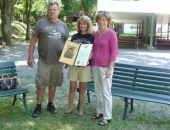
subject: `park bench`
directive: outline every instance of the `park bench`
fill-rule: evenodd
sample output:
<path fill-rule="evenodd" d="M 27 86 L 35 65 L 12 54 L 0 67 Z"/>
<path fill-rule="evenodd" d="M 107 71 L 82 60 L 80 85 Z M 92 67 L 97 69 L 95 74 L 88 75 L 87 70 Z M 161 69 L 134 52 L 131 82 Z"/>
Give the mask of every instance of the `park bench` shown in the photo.
<path fill-rule="evenodd" d="M 140 47 L 138 46 L 143 44 L 141 40 L 142 39 L 134 38 L 119 38 L 118 41 L 118 45 L 132 45 L 137 49 Z"/>
<path fill-rule="evenodd" d="M 30 92 L 25 88 L 21 88 L 20 85 L 18 88 L 14 89 L 7 90 L 1 91 L 0 92 L 0 97 L 13 96 L 14 96 L 12 106 L 15 106 L 15 104 L 17 100 L 17 99 L 21 100 L 24 106 L 25 110 L 25 111 L 28 115 L 28 110 L 26 100 L 26 94 Z M 10 77 L 17 76 L 16 66 L 15 65 L 14 61 L 6 61 L 4 62 L 0 62 L 0 76 L 1 78 L 3 74 L 7 74 Z M 22 94 L 22 98 L 19 97 L 20 94 Z"/>
<path fill-rule="evenodd" d="M 140 100 L 157 103 L 170 105 L 170 70 L 166 69 L 157 68 L 151 67 L 147 67 L 134 65 L 130 65 L 126 64 L 116 63 L 114 69 L 112 81 L 112 86 L 111 90 L 112 92 L 112 96 L 114 96 L 123 97 L 124 99 L 125 104 L 123 118 L 125 120 L 129 104 L 130 104 L 130 112 L 134 111 L 133 110 L 133 104 L 134 100 Z M 88 101 L 90 104 L 90 92 L 94 92 L 94 82 L 92 81 L 88 82 L 86 86 Z"/>
<path fill-rule="evenodd" d="M 154 42 L 153 43 L 156 49 L 157 49 L 158 46 L 170 46 L 170 40 L 166 39 L 155 39 L 153 40 Z"/>

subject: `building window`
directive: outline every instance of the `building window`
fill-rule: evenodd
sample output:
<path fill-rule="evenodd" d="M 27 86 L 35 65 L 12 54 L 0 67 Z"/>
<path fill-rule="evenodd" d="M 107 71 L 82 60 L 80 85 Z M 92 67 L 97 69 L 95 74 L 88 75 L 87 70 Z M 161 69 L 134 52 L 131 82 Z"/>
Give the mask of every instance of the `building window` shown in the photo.
<path fill-rule="evenodd" d="M 137 29 L 137 26 L 130 26 L 130 29 Z"/>

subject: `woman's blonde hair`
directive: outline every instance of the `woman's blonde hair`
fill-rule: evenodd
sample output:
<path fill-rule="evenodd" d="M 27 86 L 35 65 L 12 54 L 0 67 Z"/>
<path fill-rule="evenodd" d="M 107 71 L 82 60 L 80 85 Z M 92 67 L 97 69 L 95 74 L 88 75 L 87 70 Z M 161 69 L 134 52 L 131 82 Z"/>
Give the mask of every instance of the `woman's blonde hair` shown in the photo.
<path fill-rule="evenodd" d="M 77 32 L 81 33 L 80 26 L 79 28 L 80 21 L 82 21 L 86 23 L 87 25 L 87 34 L 92 34 L 93 32 L 93 28 L 91 19 L 87 16 L 84 15 L 80 17 L 77 21 Z"/>
<path fill-rule="evenodd" d="M 108 11 L 99 11 L 96 16 L 95 19 L 96 22 L 98 22 L 98 21 L 101 16 L 105 16 L 106 20 L 107 18 L 108 24 L 107 26 L 110 28 L 111 28 L 110 23 L 111 25 L 112 20 L 111 16 Z"/>

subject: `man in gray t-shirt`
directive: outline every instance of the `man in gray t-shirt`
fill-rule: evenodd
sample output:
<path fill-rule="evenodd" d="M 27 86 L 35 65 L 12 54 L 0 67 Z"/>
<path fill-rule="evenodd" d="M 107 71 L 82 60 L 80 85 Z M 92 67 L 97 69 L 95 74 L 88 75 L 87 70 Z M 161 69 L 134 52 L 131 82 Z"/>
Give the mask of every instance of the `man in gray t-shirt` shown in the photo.
<path fill-rule="evenodd" d="M 56 90 L 56 86 L 61 86 L 63 82 L 63 64 L 59 62 L 59 59 L 63 49 L 65 43 L 69 36 L 69 33 L 67 27 L 65 23 L 58 19 L 59 12 L 60 12 L 58 3 L 56 2 L 50 2 L 48 6 L 48 18 L 46 18 L 39 20 L 36 24 L 34 28 L 32 37 L 30 41 L 28 56 L 28 61 L 27 59 L 28 66 L 33 67 L 33 63 L 34 65 L 35 63 L 33 55 L 35 47 L 37 41 L 38 39 L 38 55 L 39 53 L 38 62 L 37 72 L 36 76 L 35 81 L 37 89 L 37 105 L 32 115 L 33 117 L 37 117 L 42 111 L 42 102 L 45 92 L 45 88 L 49 86 L 49 101 L 46 109 L 52 113 L 56 113 L 57 112 L 54 105 L 53 104 L 54 99 Z"/>

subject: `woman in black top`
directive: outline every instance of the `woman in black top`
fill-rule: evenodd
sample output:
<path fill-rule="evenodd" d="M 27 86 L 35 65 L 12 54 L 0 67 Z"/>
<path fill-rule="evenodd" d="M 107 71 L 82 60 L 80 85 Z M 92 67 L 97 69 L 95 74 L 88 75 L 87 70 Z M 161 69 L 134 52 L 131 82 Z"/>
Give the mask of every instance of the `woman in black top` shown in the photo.
<path fill-rule="evenodd" d="M 91 71 L 90 60 L 89 63 L 85 66 L 81 67 L 77 66 L 69 66 L 68 77 L 68 78 L 70 81 L 69 101 L 69 106 L 66 112 L 64 113 L 69 114 L 72 112 L 74 99 L 75 95 L 76 87 L 77 89 L 77 82 L 79 82 L 80 98 L 80 108 L 78 112 L 78 115 L 81 116 L 83 115 L 83 109 L 85 100 L 86 88 L 86 83 L 89 81 L 91 81 Z M 71 39 L 72 42 L 83 44 L 93 44 L 94 40 L 93 31 L 92 23 L 89 17 L 85 16 L 82 16 L 78 19 L 77 24 L 77 32 L 79 33 L 74 34 Z M 89 58 L 89 60 L 91 59 L 92 55 L 92 53 Z"/>

